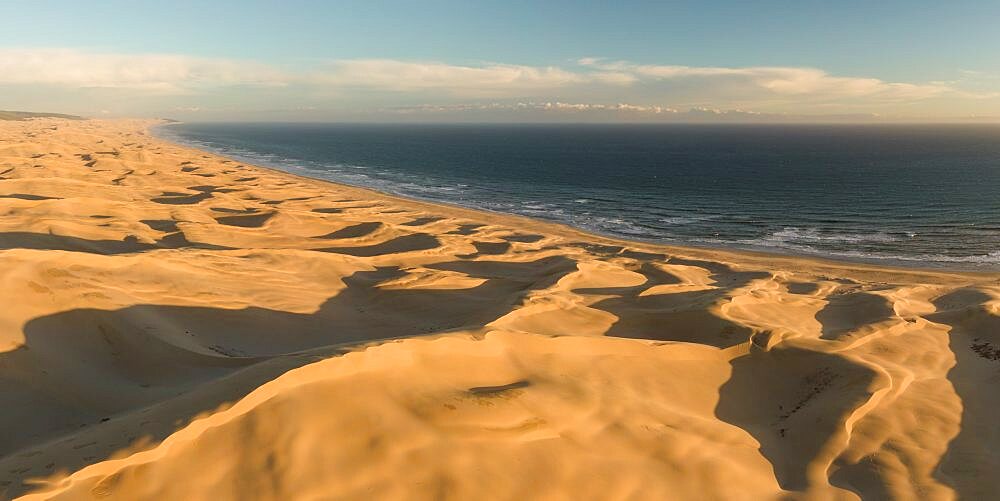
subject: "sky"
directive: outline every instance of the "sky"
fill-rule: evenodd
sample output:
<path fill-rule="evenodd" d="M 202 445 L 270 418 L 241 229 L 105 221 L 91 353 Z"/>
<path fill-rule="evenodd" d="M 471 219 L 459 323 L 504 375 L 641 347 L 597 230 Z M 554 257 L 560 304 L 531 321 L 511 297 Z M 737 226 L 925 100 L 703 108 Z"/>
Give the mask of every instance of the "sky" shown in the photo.
<path fill-rule="evenodd" d="M 239 121 L 704 122 L 870 122 L 1000 122 L 1000 0 L 865 0 L 539 1 L 320 1 L 186 0 L 158 1 L 0 0 L 0 109 L 62 112 L 98 117 L 165 117 L 191 121 Z"/>

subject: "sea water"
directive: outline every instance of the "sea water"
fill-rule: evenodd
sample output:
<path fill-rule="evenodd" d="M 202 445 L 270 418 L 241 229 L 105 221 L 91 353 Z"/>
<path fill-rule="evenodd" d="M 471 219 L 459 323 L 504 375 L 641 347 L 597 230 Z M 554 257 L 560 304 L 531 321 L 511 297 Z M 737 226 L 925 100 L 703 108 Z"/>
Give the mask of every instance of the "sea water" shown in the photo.
<path fill-rule="evenodd" d="M 988 270 L 1000 270 L 1000 125 L 601 125 L 361 124 L 185 123 L 158 128 L 163 137 L 246 161 L 304 175 L 410 197 L 556 221 L 605 235 L 671 244 L 749 249 L 899 265 Z"/>

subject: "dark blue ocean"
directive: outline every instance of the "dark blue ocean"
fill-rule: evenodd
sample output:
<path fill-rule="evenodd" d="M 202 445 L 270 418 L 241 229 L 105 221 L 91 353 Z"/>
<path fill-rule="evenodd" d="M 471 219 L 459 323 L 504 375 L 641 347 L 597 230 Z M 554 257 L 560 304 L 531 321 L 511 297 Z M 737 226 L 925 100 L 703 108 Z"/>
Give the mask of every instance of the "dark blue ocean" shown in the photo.
<path fill-rule="evenodd" d="M 672 244 L 750 249 L 909 266 L 1000 270 L 1000 125 L 827 125 L 445 125 L 257 124 L 184 123 L 157 128 L 162 137 L 247 161 L 303 175 L 429 200 L 556 221 L 605 235 Z"/>

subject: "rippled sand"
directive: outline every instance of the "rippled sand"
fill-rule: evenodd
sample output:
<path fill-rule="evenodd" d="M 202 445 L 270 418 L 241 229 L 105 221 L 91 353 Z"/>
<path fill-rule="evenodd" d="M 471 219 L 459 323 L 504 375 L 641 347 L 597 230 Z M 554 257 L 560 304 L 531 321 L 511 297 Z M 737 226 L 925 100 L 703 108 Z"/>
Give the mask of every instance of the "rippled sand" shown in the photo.
<path fill-rule="evenodd" d="M 587 499 L 917 499 L 988 499 L 999 491 L 1000 275 L 924 272 L 743 253 L 662 247 L 612 241 L 542 222 L 416 202 L 253 167 L 151 138 L 143 121 L 0 121 L 0 428 L 0 493 L 32 499 L 318 499 L 322 498 Z"/>

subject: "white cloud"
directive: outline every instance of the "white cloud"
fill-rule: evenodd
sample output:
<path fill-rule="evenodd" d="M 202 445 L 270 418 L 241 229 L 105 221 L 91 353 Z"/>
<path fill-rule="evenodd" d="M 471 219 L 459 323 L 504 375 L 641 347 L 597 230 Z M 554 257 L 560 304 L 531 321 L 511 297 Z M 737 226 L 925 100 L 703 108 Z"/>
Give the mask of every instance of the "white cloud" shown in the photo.
<path fill-rule="evenodd" d="M 464 94 L 485 94 L 508 95 L 529 91 L 552 90 L 585 83 L 592 78 L 588 75 L 569 71 L 555 67 L 536 67 L 519 65 L 491 64 L 480 66 L 464 66 L 439 63 L 425 63 L 380 59 L 336 61 L 327 68 L 313 74 L 311 80 L 335 87 L 398 92 L 436 90 Z"/>
<path fill-rule="evenodd" d="M 706 99 L 727 95 L 785 99 L 808 98 L 816 100 L 867 98 L 884 101 L 925 99 L 952 92 L 952 88 L 940 82 L 921 84 L 887 82 L 875 78 L 837 77 L 815 68 L 775 67 L 698 67 L 671 65 L 642 65 L 625 62 L 607 62 L 594 58 L 582 58 L 572 70 L 555 67 L 491 64 L 480 66 L 465 66 L 440 63 L 419 63 L 390 60 L 355 60 L 337 61 L 325 70 L 314 75 L 314 80 L 333 87 L 402 92 L 434 90 L 450 94 L 504 97 L 526 95 L 540 91 L 596 89 L 608 95 L 626 93 L 628 87 L 643 86 L 645 91 L 655 93 L 659 90 L 658 98 L 668 98 L 677 85 L 695 86 Z"/>
<path fill-rule="evenodd" d="M 916 84 L 887 82 L 873 78 L 833 76 L 822 70 L 811 68 L 783 67 L 697 67 L 674 65 L 642 65 L 625 62 L 607 62 L 594 58 L 585 58 L 578 61 L 581 66 L 635 75 L 636 80 L 659 83 L 681 80 L 697 80 L 709 86 L 734 88 L 743 91 L 763 91 L 780 96 L 812 96 L 820 98 L 845 98 L 868 97 L 892 100 L 907 99 L 912 100 L 929 98 L 953 91 L 950 86 L 939 83 Z"/>
<path fill-rule="evenodd" d="M 610 104 L 594 103 L 569 103 L 557 101 L 553 102 L 522 102 L 504 103 L 500 102 L 435 105 L 429 104 L 385 108 L 381 111 L 401 114 L 424 113 L 439 113 L 477 111 L 520 111 L 577 112 L 608 112 L 650 114 L 676 114 L 678 110 L 661 106 L 648 106 L 623 103 Z"/>
<path fill-rule="evenodd" d="M 72 49 L 0 49 L 0 85 L 45 85 L 81 88 L 122 88 L 169 92 L 178 92 L 205 87 L 233 85 L 279 85 L 286 77 L 276 70 L 259 63 L 221 59 L 198 58 L 178 55 L 139 55 L 86 52 Z"/>
<path fill-rule="evenodd" d="M 692 117 L 709 109 L 739 110 L 754 109 L 771 114 L 851 114 L 906 110 L 947 110 L 963 102 L 966 113 L 984 108 L 977 103 L 1000 97 L 993 82 L 977 73 L 965 72 L 952 79 L 924 83 L 894 82 L 874 78 L 832 75 L 820 69 L 793 67 L 727 67 L 644 64 L 587 57 L 562 66 L 535 66 L 497 63 L 457 64 L 376 59 L 335 60 L 292 67 L 251 61 L 164 54 L 118 54 L 69 49 L 0 49 L 0 107 L 77 102 L 77 110 L 115 109 L 115 113 L 126 113 L 131 109 L 155 113 L 183 112 L 204 114 L 211 110 L 258 110 L 265 106 L 302 110 L 385 111 L 389 113 L 418 113 L 422 106 L 406 106 L 427 101 L 452 113 L 462 106 L 477 112 L 517 109 L 545 113 L 596 113 L 611 116 L 630 114 L 669 115 L 680 109 Z M 996 102 L 986 112 L 1000 111 Z M 492 104 L 461 104 L 472 101 Z"/>
<path fill-rule="evenodd" d="M 523 101 L 519 102 L 490 102 L 447 104 L 427 104 L 382 108 L 370 114 L 354 116 L 363 120 L 388 116 L 414 120 L 478 121 L 488 116 L 498 121 L 517 122 L 601 122 L 616 121 L 670 123 L 721 122 L 732 123 L 810 123 L 818 120 L 830 122 L 860 122 L 883 121 L 879 115 L 870 113 L 812 114 L 769 113 L 749 110 L 694 107 L 684 110 L 666 107 L 620 103 L 613 104 L 551 101 L 542 102 Z"/>
<path fill-rule="evenodd" d="M 696 79 L 706 95 L 724 89 L 786 96 L 811 96 L 823 98 L 852 97 L 875 97 L 889 99 L 922 99 L 948 92 L 952 89 L 943 82 L 926 84 L 894 83 L 872 78 L 836 77 L 818 69 L 786 67 L 699 67 L 668 65 L 643 65 L 624 62 L 608 62 L 594 58 L 582 58 L 572 70 L 551 66 L 541 67 L 509 64 L 457 65 L 435 62 L 410 62 L 387 59 L 339 60 L 309 71 L 294 73 L 256 62 L 157 54 L 120 54 L 89 52 L 71 49 L 0 49 L 0 85 L 47 85 L 89 88 L 124 88 L 175 91 L 221 86 L 307 84 L 343 89 L 396 92 L 433 91 L 463 95 L 513 96 L 581 87 L 611 87 L 614 92 L 639 84 L 669 91 L 671 82 Z"/>

